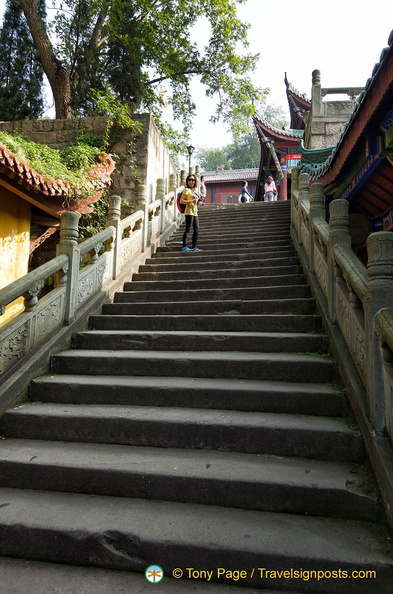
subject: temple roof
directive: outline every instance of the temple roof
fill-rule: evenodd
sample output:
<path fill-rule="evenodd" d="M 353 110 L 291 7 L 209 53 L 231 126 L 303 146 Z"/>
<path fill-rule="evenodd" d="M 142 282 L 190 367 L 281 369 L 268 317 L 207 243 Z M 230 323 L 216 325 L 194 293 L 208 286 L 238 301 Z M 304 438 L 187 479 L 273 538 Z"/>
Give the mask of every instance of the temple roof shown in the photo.
<path fill-rule="evenodd" d="M 304 130 L 309 112 L 311 108 L 311 101 L 307 98 L 305 94 L 300 94 L 288 81 L 286 72 L 284 80 L 286 87 L 286 91 L 289 107 L 291 119 L 291 128 Z"/>
<path fill-rule="evenodd" d="M 54 217 L 59 219 L 64 209 L 64 203 L 68 200 L 67 208 L 75 211 L 80 214 L 84 214 L 93 210 L 89 205 L 97 201 L 101 197 L 102 191 L 111 183 L 111 174 L 115 167 L 115 163 L 111 157 L 107 155 L 99 157 L 99 162 L 92 166 L 87 176 L 87 181 L 82 189 L 84 197 L 80 200 L 69 198 L 75 194 L 75 188 L 70 184 L 58 179 L 49 180 L 24 163 L 4 146 L 0 144 L 0 185 L 40 208 Z"/>
<path fill-rule="evenodd" d="M 366 139 L 367 131 L 374 127 L 379 127 L 383 114 L 387 114 L 392 105 L 393 85 L 393 30 L 388 38 L 388 46 L 381 51 L 380 61 L 375 64 L 371 77 L 367 81 L 364 89 L 359 96 L 352 112 L 340 135 L 337 143 L 323 163 L 301 162 L 299 166 L 300 173 L 308 173 L 313 181 L 317 180 L 327 186 L 343 174 L 344 167 L 349 160 L 356 158 L 356 153 L 364 152 L 365 148 L 363 145 Z"/>
<path fill-rule="evenodd" d="M 256 114 L 253 119 L 258 133 L 260 132 L 266 137 L 274 141 L 279 140 L 287 141 L 288 140 L 293 140 L 299 143 L 299 141 L 304 135 L 304 130 L 294 129 L 280 129 L 275 127 L 269 123 L 260 115 Z"/>

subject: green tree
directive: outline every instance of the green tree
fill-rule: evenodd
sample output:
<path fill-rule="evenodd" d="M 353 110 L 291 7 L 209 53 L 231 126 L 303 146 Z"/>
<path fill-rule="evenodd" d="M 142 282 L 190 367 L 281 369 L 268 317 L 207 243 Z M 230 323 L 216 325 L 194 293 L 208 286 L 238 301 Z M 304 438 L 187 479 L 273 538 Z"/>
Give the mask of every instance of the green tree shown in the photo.
<path fill-rule="evenodd" d="M 195 153 L 195 158 L 199 163 L 202 171 L 216 171 L 218 167 L 222 167 L 226 170 L 232 169 L 232 168 L 228 159 L 228 155 L 226 147 L 220 148 L 216 148 L 210 149 L 202 147 L 198 147 Z"/>
<path fill-rule="evenodd" d="M 235 140 L 232 144 L 228 145 L 225 150 L 232 169 L 258 168 L 260 163 L 261 154 L 260 145 L 256 132 L 253 131 L 248 134 L 243 135 L 240 139 Z"/>
<path fill-rule="evenodd" d="M 44 101 L 42 92 L 43 78 L 43 69 L 27 25 L 21 8 L 16 0 L 7 0 L 2 26 L 0 30 L 0 119 L 8 121 L 39 118 L 42 114 L 44 109 Z M 46 11 L 44 0 L 39 0 L 37 7 L 41 20 L 45 23 Z"/>
<path fill-rule="evenodd" d="M 124 102 L 134 110 L 141 108 L 155 111 L 160 123 L 161 111 L 169 104 L 175 118 L 182 121 L 186 136 L 190 128 L 196 107 L 190 91 L 191 78 L 196 77 L 205 86 L 207 96 L 219 99 L 215 118 L 220 118 L 238 135 L 242 132 L 247 121 L 255 111 L 254 103 L 262 98 L 264 91 L 251 84 L 250 75 L 259 56 L 248 53 L 239 54 L 235 46 L 246 46 L 247 23 L 240 22 L 236 15 L 236 5 L 247 0 L 148 0 L 64 0 L 54 18 L 52 30 L 48 29 L 39 13 L 36 0 L 19 0 L 53 92 L 57 118 L 71 117 L 75 114 L 86 115 L 96 113 L 96 106 L 90 89 L 102 92 L 108 91 L 119 101 Z M 208 43 L 202 48 L 193 38 L 195 27 L 202 25 L 209 34 Z"/>

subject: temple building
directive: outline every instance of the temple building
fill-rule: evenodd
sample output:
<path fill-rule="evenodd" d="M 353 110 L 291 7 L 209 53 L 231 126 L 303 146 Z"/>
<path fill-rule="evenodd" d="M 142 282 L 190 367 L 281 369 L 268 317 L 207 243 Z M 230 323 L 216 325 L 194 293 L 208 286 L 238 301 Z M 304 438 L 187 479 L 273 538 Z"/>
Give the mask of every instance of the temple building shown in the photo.
<path fill-rule="evenodd" d="M 79 214 L 90 213 L 93 209 L 90 205 L 98 200 L 111 182 L 111 175 L 115 167 L 115 163 L 110 156 L 102 157 L 100 162 L 91 168 L 85 188 L 86 192 L 83 198 L 78 200 L 68 198 L 71 189 L 69 185 L 58 179 L 48 180 L 23 162 L 4 146 L 0 144 L 0 250 L 2 257 L 2 265 L 0 271 L 0 288 L 6 286 L 29 272 L 31 259 L 36 249 L 59 228 L 61 214 L 66 210 L 74 210 Z M 23 299 L 19 299 L 6 307 L 6 311 L 0 318 L 0 326 L 23 310 Z"/>
<path fill-rule="evenodd" d="M 254 169 L 225 170 L 221 167 L 216 171 L 204 172 L 205 181 L 207 193 L 206 196 L 206 203 L 217 204 L 237 204 L 243 181 L 247 181 L 250 194 L 255 197 L 257 179 L 259 170 Z"/>
<path fill-rule="evenodd" d="M 332 148 L 310 148 L 302 154 L 302 158 L 299 168 L 300 173 L 309 173 L 311 182 L 318 181 L 324 185 L 326 204 L 335 199 L 349 200 L 350 228 L 353 248 L 364 261 L 366 257 L 365 242 L 370 232 L 381 230 L 393 230 L 393 30 L 389 38 L 387 47 L 383 49 L 379 61 L 374 67 L 371 77 L 367 80 L 364 90 L 354 89 L 354 94 L 361 91 L 357 99 L 352 101 L 352 110 L 342 128 L 338 139 Z M 320 84 L 318 70 L 313 75 L 315 85 Z M 309 124 L 311 138 L 311 120 Z"/>
<path fill-rule="evenodd" d="M 291 128 L 287 130 L 274 127 L 259 115 L 254 116 L 254 122 L 260 143 L 261 149 L 261 158 L 255 196 L 255 200 L 263 200 L 264 184 L 268 175 L 272 175 L 275 180 L 278 190 L 278 200 L 287 200 L 290 194 L 290 177 L 291 169 L 299 163 L 301 158 L 300 149 L 301 142 L 304 136 L 306 123 L 312 103 L 289 84 L 285 73 L 286 92 L 289 105 Z"/>

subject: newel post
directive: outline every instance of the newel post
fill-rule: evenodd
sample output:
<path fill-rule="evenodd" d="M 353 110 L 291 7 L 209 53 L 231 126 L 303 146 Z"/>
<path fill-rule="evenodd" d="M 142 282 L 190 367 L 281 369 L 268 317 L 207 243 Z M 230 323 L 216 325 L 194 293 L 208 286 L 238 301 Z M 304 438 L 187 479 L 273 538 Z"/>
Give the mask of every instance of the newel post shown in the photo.
<path fill-rule="evenodd" d="M 177 217 L 177 211 L 178 213 L 176 200 L 177 198 L 177 190 L 176 175 L 174 174 L 170 174 L 169 179 L 169 192 L 174 194 L 173 208 L 172 219 L 174 221 L 176 221 Z"/>
<path fill-rule="evenodd" d="M 165 224 L 165 213 L 166 209 L 165 188 L 165 179 L 159 178 L 156 183 L 156 194 L 155 199 L 160 201 L 160 217 L 159 232 L 161 236 L 164 232 Z"/>
<path fill-rule="evenodd" d="M 309 201 L 309 194 L 310 190 L 309 183 L 310 176 L 306 173 L 301 173 L 299 176 L 299 189 L 298 194 L 299 198 L 298 203 L 298 234 L 299 244 L 303 246 L 302 227 L 302 219 L 303 215 L 302 202 Z"/>
<path fill-rule="evenodd" d="M 314 219 L 319 218 L 324 218 L 324 188 L 323 184 L 319 183 L 315 183 L 311 185 L 310 192 L 310 208 L 309 227 L 310 249 L 309 251 L 310 255 L 310 272 L 314 273 L 315 269 L 314 255 L 315 251 L 315 244 L 317 237 L 316 233 L 314 231 L 313 223 Z"/>
<path fill-rule="evenodd" d="M 111 246 L 113 250 L 113 261 L 112 278 L 116 279 L 120 271 L 121 261 L 121 252 L 122 232 L 120 219 L 121 215 L 121 197 L 119 196 L 113 195 L 109 197 L 109 205 L 107 214 L 106 227 L 110 227 L 111 226 L 115 228 L 115 235 Z"/>
<path fill-rule="evenodd" d="M 139 205 L 140 203 L 141 208 L 144 212 L 142 230 L 141 253 L 145 251 L 147 245 L 148 229 L 149 222 L 148 201 L 148 195 L 147 186 L 139 183 L 137 190 L 137 200 Z"/>
<path fill-rule="evenodd" d="M 186 182 L 186 172 L 185 170 L 181 170 L 180 175 L 180 184 L 181 186 L 185 186 Z"/>
<path fill-rule="evenodd" d="M 299 173 L 297 167 L 293 167 L 291 173 L 291 224 L 292 228 L 298 238 L 298 233 L 297 226 L 295 220 L 295 213 L 296 211 L 295 204 L 298 208 L 298 179 Z"/>
<path fill-rule="evenodd" d="M 367 384 L 368 406 L 370 417 L 375 432 L 383 432 L 386 426 L 386 413 L 384 393 L 383 362 L 381 357 L 378 339 L 375 328 L 375 316 L 383 308 L 393 308 L 393 234 L 389 232 L 373 232 L 367 239 L 368 262 L 367 267 L 368 281 L 366 297 L 365 318 L 366 349 L 367 365 Z"/>
<path fill-rule="evenodd" d="M 339 245 L 344 245 L 351 246 L 351 239 L 349 233 L 349 218 L 348 214 L 349 208 L 349 204 L 346 200 L 340 199 L 335 199 L 330 204 L 329 238 L 328 247 L 328 304 L 329 318 L 332 323 L 336 323 L 337 319 L 337 281 L 338 277 L 341 273 L 334 259 L 334 248 Z"/>
<path fill-rule="evenodd" d="M 64 270 L 64 275 L 61 284 L 65 286 L 66 290 L 65 305 L 65 325 L 69 325 L 75 313 L 77 305 L 79 277 L 80 255 L 80 250 L 78 244 L 78 231 L 79 217 L 74 211 L 66 211 L 61 214 L 60 229 L 60 241 L 56 249 L 56 255 L 64 254 L 68 256 L 68 267 Z"/>

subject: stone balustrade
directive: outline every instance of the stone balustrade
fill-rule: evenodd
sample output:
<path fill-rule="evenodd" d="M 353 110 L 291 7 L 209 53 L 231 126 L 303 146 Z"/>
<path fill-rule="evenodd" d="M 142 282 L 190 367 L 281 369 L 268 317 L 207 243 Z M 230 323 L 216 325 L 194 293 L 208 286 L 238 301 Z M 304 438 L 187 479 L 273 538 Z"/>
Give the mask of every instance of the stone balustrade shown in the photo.
<path fill-rule="evenodd" d="M 322 316 L 324 328 L 330 339 L 332 352 L 336 359 L 357 421 L 364 436 L 366 447 L 379 483 L 383 497 L 393 523 L 393 291 L 393 234 L 389 232 L 377 232 L 370 235 L 367 241 L 368 262 L 366 267 L 352 251 L 348 215 L 349 203 L 345 200 L 333 200 L 329 206 L 329 223 L 326 222 L 323 184 L 315 183 L 310 186 L 308 174 L 293 170 L 292 176 L 291 213 L 291 235 L 311 284 L 317 307 Z"/>
<path fill-rule="evenodd" d="M 103 302 L 110 300 L 115 292 L 121 289 L 123 284 L 156 249 L 159 245 L 163 244 L 179 225 L 182 217 L 176 206 L 176 195 L 183 187 L 177 187 L 176 175 L 171 174 L 169 182 L 169 191 L 165 192 L 164 180 L 157 180 L 155 200 L 149 204 L 147 187 L 141 184 L 138 189 L 138 201 L 141 209 L 124 219 L 120 219 L 120 196 L 111 196 L 107 219 L 107 228 L 90 238 L 79 242 L 77 213 L 64 212 L 61 219 L 60 236 L 56 257 L 28 274 L 0 290 L 0 314 L 4 312 L 4 307 L 22 295 L 25 300 L 25 310 L 0 328 L 0 409 L 3 410 L 23 396 L 23 390 L 13 384 L 13 379 L 21 377 L 21 368 L 26 365 L 34 371 L 37 351 L 41 351 L 40 360 L 45 361 L 45 345 L 55 344 L 54 338 L 65 327 L 67 338 L 78 325 L 86 326 L 89 314 L 99 310 Z M 52 289 L 40 298 L 41 290 L 50 277 L 55 279 Z M 23 384 L 29 383 L 27 375 Z"/>

